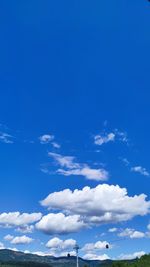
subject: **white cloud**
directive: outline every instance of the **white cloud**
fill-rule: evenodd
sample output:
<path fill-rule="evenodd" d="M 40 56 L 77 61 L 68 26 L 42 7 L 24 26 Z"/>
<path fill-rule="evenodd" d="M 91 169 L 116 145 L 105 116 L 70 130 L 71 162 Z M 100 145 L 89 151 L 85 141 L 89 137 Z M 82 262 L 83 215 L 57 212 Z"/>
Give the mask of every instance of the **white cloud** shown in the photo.
<path fill-rule="evenodd" d="M 87 178 L 87 179 L 99 181 L 103 181 L 108 179 L 109 175 L 107 171 L 101 168 L 97 169 L 95 169 L 90 167 L 86 164 L 76 163 L 75 161 L 75 157 L 71 156 L 62 156 L 62 155 L 50 152 L 49 151 L 48 155 L 53 158 L 56 162 L 57 164 L 66 169 L 59 168 L 56 172 L 62 175 L 67 176 L 74 175 L 78 176 L 83 176 Z"/>
<path fill-rule="evenodd" d="M 134 166 L 136 167 L 132 167 L 131 170 L 133 172 L 140 173 L 142 175 L 146 176 L 150 176 L 150 174 L 146 169 L 141 166 Z"/>
<path fill-rule="evenodd" d="M 2 132 L 0 132 L 0 142 L 7 143 L 8 144 L 12 144 L 13 142 L 12 138 L 13 140 L 13 138 L 14 137 L 6 133 Z"/>
<path fill-rule="evenodd" d="M 34 241 L 33 240 L 33 239 L 29 237 L 28 238 L 25 234 L 24 236 L 17 236 L 12 238 L 14 239 L 11 239 L 10 243 L 13 244 L 19 245 L 20 244 L 29 244 Z"/>
<path fill-rule="evenodd" d="M 121 142 L 126 143 L 128 144 L 128 140 L 126 132 L 122 132 L 117 129 L 116 128 L 113 132 L 100 134 L 94 136 L 94 142 L 95 144 L 100 146 L 107 143 L 117 141 L 117 140 Z"/>
<path fill-rule="evenodd" d="M 130 170 L 130 171 L 141 174 L 142 175 L 146 176 L 150 176 L 150 173 L 146 170 L 147 169 L 141 166 L 140 165 L 131 167 L 129 166 L 131 166 L 130 162 L 125 158 L 120 159 L 122 160 L 122 161 L 127 167 L 130 167 Z"/>
<path fill-rule="evenodd" d="M 100 135 L 96 135 L 94 138 L 94 142 L 96 145 L 100 145 L 100 146 L 106 143 L 110 142 L 115 141 L 115 134 L 113 133 L 108 133 L 110 134 Z"/>
<path fill-rule="evenodd" d="M 51 250 L 47 252 L 39 251 L 32 252 L 27 250 L 23 252 L 25 253 L 29 253 L 40 256 L 46 256 L 61 257 L 65 257 L 69 254 L 68 253 L 72 256 L 75 256 L 76 255 L 75 251 L 62 251 L 56 252 L 55 250 Z"/>
<path fill-rule="evenodd" d="M 63 156 L 59 154 L 50 152 L 49 151 L 48 155 L 53 158 L 56 162 L 58 164 L 62 167 L 69 168 L 67 169 L 72 169 L 79 168 L 80 166 L 80 164 L 74 162 L 75 158 L 76 157 L 70 156 Z"/>
<path fill-rule="evenodd" d="M 106 245 L 109 245 L 110 248 L 112 246 L 106 241 L 98 241 L 95 243 L 89 243 L 85 244 L 83 248 L 81 249 L 84 251 L 89 252 L 87 253 L 92 252 L 92 254 L 94 250 L 102 250 L 106 249 Z"/>
<path fill-rule="evenodd" d="M 121 254 L 119 257 L 119 259 L 124 260 L 131 260 L 136 258 L 140 258 L 144 255 L 147 254 L 143 251 L 138 251 L 140 252 L 135 252 L 132 254 Z"/>
<path fill-rule="evenodd" d="M 8 247 L 10 248 L 6 248 L 15 252 L 21 251 L 19 250 L 18 249 L 14 247 L 15 248 Z"/>
<path fill-rule="evenodd" d="M 105 260 L 110 259 L 108 255 L 107 254 L 99 255 L 92 253 L 88 253 L 84 255 L 83 258 L 83 259 L 90 260 L 98 260 L 102 261 Z"/>
<path fill-rule="evenodd" d="M 65 251 L 58 253 L 56 253 L 52 254 L 56 257 L 65 257 L 69 254 L 72 256 L 76 256 L 76 252 L 72 250 L 73 251 Z"/>
<path fill-rule="evenodd" d="M 117 231 L 119 229 L 115 228 L 110 228 L 108 231 L 108 232 L 113 233 Z"/>
<path fill-rule="evenodd" d="M 59 149 L 61 146 L 61 145 L 55 142 L 51 142 L 52 146 L 55 148 Z"/>
<path fill-rule="evenodd" d="M 47 234 L 66 234 L 70 233 L 77 232 L 82 229 L 85 225 L 83 221 L 81 220 L 79 215 L 66 216 L 62 213 L 56 213 L 58 214 L 51 213 L 47 215 L 42 217 L 42 219 L 36 224 L 36 228 L 41 231 Z"/>
<path fill-rule="evenodd" d="M 4 240 L 9 241 L 13 239 L 15 237 L 9 234 L 5 236 L 4 239 Z"/>
<path fill-rule="evenodd" d="M 150 225 L 149 223 L 147 227 L 148 229 L 149 231 L 150 229 Z"/>
<path fill-rule="evenodd" d="M 35 222 L 41 219 L 42 215 L 41 213 L 22 213 L 22 214 L 19 212 L 11 212 L 7 213 L 1 213 L 0 216 L 0 226 L 9 227 L 21 226 L 30 224 Z"/>
<path fill-rule="evenodd" d="M 51 142 L 53 139 L 54 141 L 54 135 L 46 134 L 45 134 L 39 137 L 39 139 L 41 144 L 47 144 Z"/>
<path fill-rule="evenodd" d="M 117 129 L 115 129 L 115 133 L 118 138 L 118 140 L 127 144 L 128 144 L 129 140 L 128 141 L 127 133 L 126 132 L 122 132 Z"/>
<path fill-rule="evenodd" d="M 66 170 L 58 169 L 57 173 L 67 176 L 74 175 L 79 176 L 77 175 L 83 176 L 90 180 L 100 181 L 104 181 L 108 179 L 108 172 L 106 170 L 102 169 L 91 169 L 90 167 L 86 166 L 80 169 Z"/>
<path fill-rule="evenodd" d="M 77 214 L 81 216 L 86 223 L 97 224 L 117 222 L 124 221 L 131 219 L 135 216 L 140 215 L 142 216 L 148 214 L 150 211 L 150 201 L 146 201 L 147 196 L 143 194 L 139 195 L 136 195 L 132 197 L 128 196 L 126 188 L 121 188 L 117 185 L 115 186 L 113 185 L 103 184 L 93 188 L 85 187 L 81 190 L 75 189 L 77 190 L 71 191 L 70 189 L 66 189 L 62 191 L 49 194 L 45 199 L 41 201 L 41 205 L 46 207 L 51 210 L 61 210 L 65 212 L 69 212 L 71 214 Z"/>
<path fill-rule="evenodd" d="M 23 252 L 28 254 L 29 253 L 40 256 L 54 256 L 49 252 L 37 251 L 33 252 L 32 250 L 32 252 L 28 251 L 25 251 Z"/>
<path fill-rule="evenodd" d="M 51 239 L 47 242 L 46 247 L 52 250 L 64 251 L 65 250 L 73 248 L 71 249 L 73 249 L 76 244 L 76 240 L 72 239 L 70 239 L 62 240 L 56 237 Z"/>
<path fill-rule="evenodd" d="M 124 229 L 120 234 L 119 232 L 118 236 L 123 237 L 128 237 L 132 239 L 143 238 L 145 237 L 145 233 L 138 231 L 137 231 L 133 229 L 128 228 Z"/>

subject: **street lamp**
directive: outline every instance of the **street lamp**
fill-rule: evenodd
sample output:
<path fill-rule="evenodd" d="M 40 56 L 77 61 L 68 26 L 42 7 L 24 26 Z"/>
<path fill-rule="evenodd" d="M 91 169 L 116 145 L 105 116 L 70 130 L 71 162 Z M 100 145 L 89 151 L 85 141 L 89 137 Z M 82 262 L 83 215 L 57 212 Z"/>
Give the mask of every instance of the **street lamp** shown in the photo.
<path fill-rule="evenodd" d="M 80 248 L 77 244 L 76 244 L 74 248 L 76 252 L 76 267 L 79 267 L 79 259 L 78 252 Z"/>

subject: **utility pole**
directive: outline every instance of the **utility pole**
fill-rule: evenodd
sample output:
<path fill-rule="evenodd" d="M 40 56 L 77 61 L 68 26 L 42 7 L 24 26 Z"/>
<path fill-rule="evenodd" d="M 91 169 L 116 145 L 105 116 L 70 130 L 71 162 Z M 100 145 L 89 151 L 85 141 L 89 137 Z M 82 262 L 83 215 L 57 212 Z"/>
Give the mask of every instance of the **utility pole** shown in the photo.
<path fill-rule="evenodd" d="M 76 267 L 79 267 L 79 258 L 78 253 L 79 249 L 80 249 L 78 245 L 76 244 L 74 248 L 76 252 Z"/>

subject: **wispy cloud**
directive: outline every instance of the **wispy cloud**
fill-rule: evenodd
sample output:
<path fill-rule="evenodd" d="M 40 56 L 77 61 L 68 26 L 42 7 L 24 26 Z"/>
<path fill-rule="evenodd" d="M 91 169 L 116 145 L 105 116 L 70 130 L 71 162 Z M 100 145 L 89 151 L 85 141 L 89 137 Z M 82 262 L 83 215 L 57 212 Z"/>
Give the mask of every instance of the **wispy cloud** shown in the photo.
<path fill-rule="evenodd" d="M 122 132 L 117 129 L 113 130 L 115 131 L 112 131 L 109 133 L 104 132 L 94 136 L 94 143 L 97 145 L 102 146 L 104 144 L 108 144 L 106 143 L 118 141 L 128 144 L 128 139 L 127 134 L 126 132 Z"/>
<path fill-rule="evenodd" d="M 51 142 L 51 145 L 55 148 L 59 149 L 61 146 L 61 145 L 56 142 Z"/>
<path fill-rule="evenodd" d="M 147 169 L 141 166 L 142 165 L 132 166 L 132 165 L 128 160 L 127 158 L 121 158 L 121 160 L 124 164 L 127 168 L 128 167 L 131 172 L 139 173 L 140 174 L 146 176 L 150 176 L 150 174 L 147 170 Z"/>
<path fill-rule="evenodd" d="M 51 152 L 49 152 L 48 155 L 49 156 L 53 158 L 56 162 L 58 164 L 62 167 L 64 167 L 70 169 L 79 168 L 80 166 L 80 164 L 75 162 L 75 157 L 73 156 L 64 156 L 60 154 Z"/>
<path fill-rule="evenodd" d="M 0 142 L 7 143 L 5 144 L 10 144 L 14 143 L 13 138 L 13 136 L 9 134 L 2 132 L 0 132 Z"/>
<path fill-rule="evenodd" d="M 146 170 L 147 169 L 142 167 L 142 166 L 134 166 L 136 167 L 131 167 L 131 171 L 134 172 L 138 173 L 145 176 L 150 176 L 150 173 Z"/>
<path fill-rule="evenodd" d="M 101 168 L 98 169 L 92 168 L 87 164 L 78 163 L 76 162 L 76 158 L 72 156 L 63 156 L 59 154 L 50 152 L 49 151 L 48 155 L 53 158 L 60 167 L 63 167 L 58 169 L 57 168 L 56 172 L 62 175 L 67 176 L 74 175 L 79 176 L 83 176 L 88 179 L 92 180 L 101 181 L 107 180 L 109 176 L 109 174 L 105 169 Z"/>
<path fill-rule="evenodd" d="M 126 165 L 124 166 L 129 166 L 130 164 L 130 163 L 127 158 L 121 158 L 122 162 Z"/>
<path fill-rule="evenodd" d="M 100 145 L 100 146 L 106 143 L 110 142 L 115 141 L 115 134 L 114 133 L 110 133 L 108 134 L 102 135 L 98 135 L 94 136 L 94 142 L 96 145 Z"/>
<path fill-rule="evenodd" d="M 78 176 L 83 176 L 90 180 L 100 181 L 104 181 L 108 179 L 108 172 L 106 170 L 102 169 L 93 169 L 88 166 L 85 165 L 85 167 L 82 167 L 78 169 L 68 170 L 58 169 L 57 171 L 58 173 L 63 175 L 65 176 L 69 176 L 73 175 Z"/>

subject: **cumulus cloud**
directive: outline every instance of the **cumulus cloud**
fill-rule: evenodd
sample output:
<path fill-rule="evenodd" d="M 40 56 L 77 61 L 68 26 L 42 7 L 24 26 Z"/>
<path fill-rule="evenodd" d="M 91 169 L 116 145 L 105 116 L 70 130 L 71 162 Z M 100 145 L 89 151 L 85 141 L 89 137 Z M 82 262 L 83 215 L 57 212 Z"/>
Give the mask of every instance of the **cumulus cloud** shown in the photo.
<path fill-rule="evenodd" d="M 83 176 L 88 179 L 92 180 L 101 181 L 107 180 L 109 176 L 109 173 L 105 170 L 102 168 L 97 169 L 93 168 L 92 168 L 86 164 L 77 163 L 75 160 L 75 157 L 71 156 L 63 156 L 59 154 L 50 152 L 47 154 L 55 160 L 55 162 L 62 168 L 57 169 L 57 171 L 56 172 L 62 175 L 67 176 L 74 175 L 78 176 Z"/>
<path fill-rule="evenodd" d="M 115 186 L 113 185 L 103 184 L 93 188 L 85 187 L 81 190 L 75 189 L 77 190 L 71 191 L 70 189 L 66 189 L 62 191 L 52 193 L 48 195 L 45 199 L 41 201 L 41 205 L 51 210 L 61 210 L 68 213 L 73 214 L 77 214 L 81 216 L 86 223 L 97 224 L 108 223 L 124 221 L 131 219 L 135 216 L 140 215 L 142 216 L 148 214 L 150 211 L 150 201 L 146 201 L 147 196 L 143 194 L 139 195 L 136 195 L 132 197 L 128 196 L 127 190 L 125 188 L 121 188 L 117 185 Z"/>
<path fill-rule="evenodd" d="M 145 176 L 150 176 L 150 173 L 146 170 L 147 169 L 142 167 L 142 166 L 134 166 L 136 167 L 132 167 L 131 170 L 133 172 L 135 172 Z"/>
<path fill-rule="evenodd" d="M 41 144 L 47 144 L 54 140 L 54 135 L 46 134 L 45 134 L 39 137 L 39 139 Z"/>
<path fill-rule="evenodd" d="M 69 239 L 63 240 L 56 237 L 51 239 L 47 242 L 46 247 L 52 250 L 64 251 L 65 250 L 73 248 L 71 249 L 73 249 L 76 244 L 76 240 L 72 239 Z"/>
<path fill-rule="evenodd" d="M 132 254 L 121 254 L 119 257 L 119 259 L 124 260 L 131 260 L 136 258 L 140 258 L 144 255 L 147 254 L 143 251 L 137 251 L 139 252 L 135 252 Z"/>
<path fill-rule="evenodd" d="M 21 226 L 31 224 L 40 220 L 42 216 L 42 214 L 40 213 L 22 213 L 22 214 L 19 212 L 10 212 L 8 213 L 1 213 L 0 216 L 0 226 L 3 227 L 10 227 Z"/>
<path fill-rule="evenodd" d="M 34 241 L 33 240 L 33 239 L 25 235 L 21 236 L 17 236 L 12 238 L 14 239 L 11 239 L 10 243 L 13 244 L 19 245 L 20 244 L 29 244 Z"/>
<path fill-rule="evenodd" d="M 99 255 L 98 255 L 94 253 L 88 253 L 84 255 L 83 258 L 83 259 L 90 260 L 98 260 L 102 261 L 105 260 L 110 259 L 108 255 L 107 254 Z"/>
<path fill-rule="evenodd" d="M 25 236 L 27 235 L 22 236 L 18 236 L 14 237 L 14 236 L 9 234 L 5 236 L 4 235 L 4 240 L 7 241 L 8 241 L 12 244 L 17 244 L 15 245 L 22 244 L 28 244 L 32 242 L 34 240 L 32 238 Z M 12 251 L 12 248 L 11 249 Z"/>
<path fill-rule="evenodd" d="M 83 228 L 84 226 L 85 228 L 85 223 L 81 220 L 79 215 L 74 215 L 66 216 L 62 213 L 56 213 L 58 214 L 51 213 L 50 214 L 43 216 L 41 220 L 36 224 L 36 228 L 41 231 L 47 234 L 66 234 L 70 233 L 77 232 Z"/>
<path fill-rule="evenodd" d="M 92 254 L 94 250 L 101 250 L 106 249 L 106 245 L 109 245 L 110 248 L 111 245 L 106 241 L 98 241 L 95 243 L 89 243 L 85 244 L 83 248 L 81 249 L 84 251 L 89 252 L 87 253 L 91 252 L 90 253 L 92 252 Z"/>
<path fill-rule="evenodd" d="M 142 233 L 144 232 L 134 230 L 134 229 L 127 228 L 125 229 L 120 233 L 119 232 L 118 236 L 123 237 L 128 237 L 132 239 L 143 238 L 145 237 L 145 233 Z"/>

